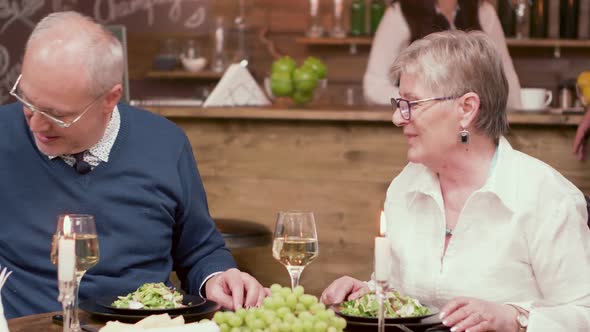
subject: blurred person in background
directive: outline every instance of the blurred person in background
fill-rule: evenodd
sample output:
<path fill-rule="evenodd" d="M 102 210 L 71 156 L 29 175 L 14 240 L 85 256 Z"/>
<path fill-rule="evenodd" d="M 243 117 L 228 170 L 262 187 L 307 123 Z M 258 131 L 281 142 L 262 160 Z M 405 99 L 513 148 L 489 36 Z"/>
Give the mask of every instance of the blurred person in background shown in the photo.
<path fill-rule="evenodd" d="M 83 276 L 79 293 L 81 301 L 109 294 L 125 295 L 147 282 L 165 282 L 170 286 L 169 275 L 175 269 L 185 291 L 211 299 L 230 309 L 262 304 L 265 289 L 250 275 L 239 271 L 208 211 L 206 196 L 189 141 L 182 130 L 171 122 L 155 114 L 120 103 L 125 56 L 121 44 L 113 35 L 91 19 L 74 12 L 61 12 L 48 15 L 38 23 L 27 42 L 21 73 L 11 92 L 18 102 L 0 107 L 0 217 L 0 265 L 14 272 L 6 283 L 2 299 L 7 318 L 59 310 L 56 266 L 52 265 L 49 255 L 58 215 L 66 213 L 94 214 L 99 239 L 100 261 Z"/>
<path fill-rule="evenodd" d="M 586 149 L 588 134 L 589 129 L 590 131 L 590 107 L 587 107 L 584 115 L 582 119 L 578 125 L 576 133 L 573 144 L 573 152 L 580 161 L 586 160 L 586 153 L 587 147 Z"/>
<path fill-rule="evenodd" d="M 454 332 L 497 331 L 587 331 L 590 324 L 590 231 L 586 224 L 588 216 L 584 196 L 573 184 L 547 164 L 512 148 L 504 136 L 508 130 L 507 110 L 508 82 L 502 69 L 503 61 L 492 39 L 483 33 L 454 30 L 435 33 L 416 41 L 402 51 L 390 70 L 391 78 L 400 82 L 400 98 L 392 98 L 394 124 L 402 129 L 408 141 L 408 164 L 392 182 L 387 192 L 384 208 L 387 221 L 387 235 L 391 244 L 392 260 L 389 285 L 404 294 L 440 308 L 442 322 Z M 369 291 L 369 284 L 350 277 L 341 277 L 327 287 L 321 298 L 326 305 L 356 298 Z"/>
<path fill-rule="evenodd" d="M 394 0 L 389 8 L 385 12 L 374 38 L 365 74 L 363 80 L 363 88 L 366 101 L 371 104 L 389 104 L 389 98 L 398 94 L 397 82 L 391 81 L 388 70 L 401 51 L 414 41 L 434 32 L 446 30 L 481 30 L 490 36 L 501 57 L 504 71 L 509 83 L 508 109 L 516 109 L 521 107 L 520 96 L 520 84 L 507 48 L 503 31 L 495 9 L 489 2 L 481 0 Z"/>

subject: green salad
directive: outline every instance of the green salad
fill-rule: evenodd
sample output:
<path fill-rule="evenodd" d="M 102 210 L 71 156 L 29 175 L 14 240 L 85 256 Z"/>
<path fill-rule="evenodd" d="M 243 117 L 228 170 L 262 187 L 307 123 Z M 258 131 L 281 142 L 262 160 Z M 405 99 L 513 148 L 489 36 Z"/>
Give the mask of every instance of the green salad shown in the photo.
<path fill-rule="evenodd" d="M 125 296 L 118 296 L 118 300 L 116 300 L 112 303 L 112 307 L 130 309 L 169 309 L 182 307 L 186 307 L 182 302 L 183 296 L 173 288 L 172 289 L 161 282 L 159 283 L 146 283 L 141 286 L 134 292 L 130 293 Z"/>
<path fill-rule="evenodd" d="M 407 296 L 403 296 L 394 290 L 386 292 L 385 311 L 385 318 L 392 318 L 425 316 L 430 313 L 428 308 L 420 304 L 418 300 Z M 351 316 L 368 317 L 372 318 L 377 317 L 378 313 L 379 305 L 376 293 L 369 293 L 355 300 L 346 301 L 342 303 L 340 313 Z"/>

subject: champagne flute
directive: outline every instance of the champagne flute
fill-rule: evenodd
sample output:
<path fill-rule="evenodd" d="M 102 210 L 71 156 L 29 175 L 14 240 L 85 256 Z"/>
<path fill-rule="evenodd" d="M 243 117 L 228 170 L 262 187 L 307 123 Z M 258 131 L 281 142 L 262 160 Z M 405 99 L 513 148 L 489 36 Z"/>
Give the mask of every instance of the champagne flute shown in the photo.
<path fill-rule="evenodd" d="M 290 276 L 292 289 L 298 286 L 300 276 L 305 267 L 319 255 L 317 235 L 313 212 L 293 211 L 279 212 L 275 227 L 273 243 L 273 257 L 285 266 Z"/>
<path fill-rule="evenodd" d="M 64 330 L 69 324 L 69 330 L 75 332 L 81 331 L 78 315 L 78 294 L 81 280 L 86 271 L 98 263 L 99 259 L 99 255 L 98 238 L 93 215 L 75 214 L 70 215 L 59 215 L 56 231 L 53 236 L 51 252 L 51 260 L 53 264 L 59 265 L 59 257 L 60 239 L 72 240 L 75 254 L 75 279 L 73 304 L 71 322 L 67 322 L 64 318 Z M 59 283 L 60 289 L 60 302 L 63 296 L 61 287 L 67 287 L 60 279 Z"/>

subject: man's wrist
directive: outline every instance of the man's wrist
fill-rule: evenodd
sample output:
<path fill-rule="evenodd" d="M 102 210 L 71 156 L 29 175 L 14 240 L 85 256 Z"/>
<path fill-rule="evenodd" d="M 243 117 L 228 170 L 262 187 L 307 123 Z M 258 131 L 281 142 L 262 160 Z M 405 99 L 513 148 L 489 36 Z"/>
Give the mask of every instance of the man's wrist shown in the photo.
<path fill-rule="evenodd" d="M 223 273 L 223 271 L 219 271 L 211 274 L 205 278 L 205 279 L 202 283 L 199 288 L 199 295 L 204 298 L 207 298 L 206 289 L 206 285 L 209 280 L 215 276 L 219 274 Z"/>

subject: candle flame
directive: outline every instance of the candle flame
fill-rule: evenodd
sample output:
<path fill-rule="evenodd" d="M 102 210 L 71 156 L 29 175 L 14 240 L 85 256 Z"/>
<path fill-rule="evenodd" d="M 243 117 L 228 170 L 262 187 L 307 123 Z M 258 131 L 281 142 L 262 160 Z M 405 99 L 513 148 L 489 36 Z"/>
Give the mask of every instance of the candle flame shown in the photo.
<path fill-rule="evenodd" d="M 386 235 L 386 231 L 387 223 L 385 215 L 382 209 L 380 216 L 380 234 L 381 236 L 385 236 Z"/>
<path fill-rule="evenodd" d="M 72 231 L 72 227 L 70 218 L 67 214 L 64 218 L 63 225 L 63 234 L 66 235 L 71 235 Z"/>

